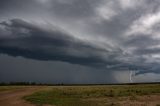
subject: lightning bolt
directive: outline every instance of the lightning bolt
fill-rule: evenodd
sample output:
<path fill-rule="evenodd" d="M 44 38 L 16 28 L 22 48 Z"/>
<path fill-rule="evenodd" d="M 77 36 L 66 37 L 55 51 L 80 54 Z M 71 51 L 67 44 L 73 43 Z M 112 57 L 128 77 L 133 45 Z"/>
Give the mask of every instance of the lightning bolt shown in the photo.
<path fill-rule="evenodd" d="M 130 77 L 129 75 L 130 79 L 130 83 L 133 83 L 132 76 L 133 72 L 131 70 L 130 73 Z"/>

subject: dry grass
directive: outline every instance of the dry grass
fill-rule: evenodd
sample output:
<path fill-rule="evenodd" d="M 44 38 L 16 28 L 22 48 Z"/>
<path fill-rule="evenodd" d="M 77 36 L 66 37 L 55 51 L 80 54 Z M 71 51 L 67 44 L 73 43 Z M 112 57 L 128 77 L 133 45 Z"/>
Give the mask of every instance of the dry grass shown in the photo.
<path fill-rule="evenodd" d="M 49 88 L 41 91 L 40 91 L 28 96 L 25 96 L 24 99 L 32 103 L 40 105 L 47 104 L 49 104 L 59 106 L 136 106 L 155 106 L 160 104 L 159 99 L 160 101 L 160 85 L 156 84 L 151 84 L 149 85 L 123 85 L 103 86 L 67 86 L 47 87 Z"/>

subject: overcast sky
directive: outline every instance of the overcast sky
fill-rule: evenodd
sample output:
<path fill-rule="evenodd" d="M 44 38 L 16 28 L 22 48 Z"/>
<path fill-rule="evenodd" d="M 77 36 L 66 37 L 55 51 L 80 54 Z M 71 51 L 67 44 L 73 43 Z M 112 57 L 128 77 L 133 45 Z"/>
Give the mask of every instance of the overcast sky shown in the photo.
<path fill-rule="evenodd" d="M 0 82 L 21 81 L 30 81 L 50 83 L 104 83 L 151 82 L 160 81 L 160 0 L 1 0 L 0 3 Z"/>

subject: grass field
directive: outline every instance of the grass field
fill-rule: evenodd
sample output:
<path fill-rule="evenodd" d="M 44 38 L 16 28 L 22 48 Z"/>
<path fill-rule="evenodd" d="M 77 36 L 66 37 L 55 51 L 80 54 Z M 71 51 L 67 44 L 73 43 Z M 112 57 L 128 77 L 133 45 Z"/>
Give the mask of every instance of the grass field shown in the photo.
<path fill-rule="evenodd" d="M 25 86 L 0 86 L 0 92 L 8 91 L 13 90 L 11 91 L 15 90 L 25 88 Z"/>
<path fill-rule="evenodd" d="M 48 104 L 56 106 L 126 106 L 153 106 L 160 106 L 160 85 L 158 84 L 145 84 L 143 85 L 111 85 L 91 86 L 51 86 L 27 96 L 24 96 L 23 99 L 39 106 L 41 106 L 44 104 Z"/>

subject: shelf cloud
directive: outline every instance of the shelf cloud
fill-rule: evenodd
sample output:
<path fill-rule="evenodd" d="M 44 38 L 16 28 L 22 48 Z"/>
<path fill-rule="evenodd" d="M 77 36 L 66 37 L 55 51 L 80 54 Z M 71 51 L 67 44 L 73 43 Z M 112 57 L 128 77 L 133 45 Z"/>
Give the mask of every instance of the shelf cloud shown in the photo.
<path fill-rule="evenodd" d="M 26 59 L 35 61 L 52 62 L 60 62 L 72 65 L 74 65 L 69 69 L 74 70 L 76 65 L 86 68 L 82 70 L 94 70 L 87 76 L 94 75 L 98 72 L 110 73 L 111 77 L 107 79 L 111 82 L 122 82 L 117 80 L 117 75 L 114 73 L 127 72 L 126 80 L 130 75 L 130 71 L 136 72 L 133 77 L 137 78 L 136 82 L 144 80 L 145 81 L 154 81 L 153 75 L 160 73 L 160 35 L 160 25 L 160 1 L 158 0 L 109 0 L 84 0 L 86 1 L 78 0 L 8 0 L 0 0 L 0 51 L 1 57 L 6 56 L 12 57 L 16 59 L 20 57 Z M 146 80 L 146 78 L 138 78 L 138 76 L 142 77 L 143 74 L 148 76 L 151 75 L 151 80 Z M 126 74 L 123 75 L 119 75 L 123 78 Z M 1 65 L 4 61 L 0 61 Z M 103 81 L 101 82 L 105 82 L 106 78 Z M 9 61 L 7 65 L 10 65 Z M 71 75 L 75 76 L 75 73 Z M 157 77 L 155 81 L 158 81 Z"/>

